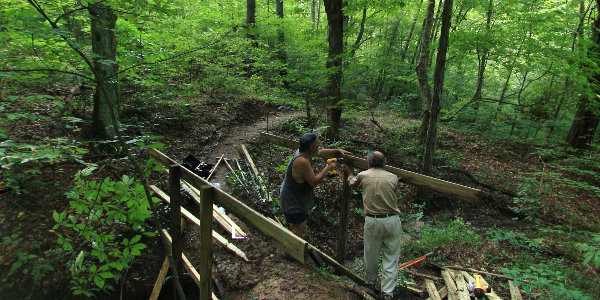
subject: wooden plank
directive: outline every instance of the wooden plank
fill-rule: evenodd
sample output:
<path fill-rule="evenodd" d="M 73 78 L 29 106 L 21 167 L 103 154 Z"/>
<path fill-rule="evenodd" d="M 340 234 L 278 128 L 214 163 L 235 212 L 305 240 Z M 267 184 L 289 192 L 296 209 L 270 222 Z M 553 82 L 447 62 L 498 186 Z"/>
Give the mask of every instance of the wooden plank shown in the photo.
<path fill-rule="evenodd" d="M 262 215 L 238 200 L 226 193 L 216 188 L 216 197 L 215 202 L 247 224 L 253 226 L 263 234 L 277 242 L 284 250 L 301 263 L 305 263 L 305 254 L 307 242 L 293 234 L 291 231 L 281 226 L 273 220 Z"/>
<path fill-rule="evenodd" d="M 213 219 L 224 229 L 232 235 L 232 229 L 235 224 L 235 237 L 247 237 L 246 233 L 241 230 L 240 227 L 236 224 L 224 213 L 215 205 L 213 205 Z M 186 181 L 182 180 L 184 190 L 195 200 L 198 205 L 200 205 L 200 192 Z"/>
<path fill-rule="evenodd" d="M 514 283 L 513 281 L 508 281 L 511 298 L 513 300 L 522 300 L 522 298 L 520 290 Z"/>
<path fill-rule="evenodd" d="M 344 263 L 346 255 L 346 251 L 348 236 L 348 229 L 350 210 L 350 205 L 352 192 L 348 182 L 348 177 L 345 173 L 343 176 L 343 189 L 341 203 L 341 211 L 340 216 L 338 237 L 337 246 L 336 257 L 338 261 L 342 264 Z"/>
<path fill-rule="evenodd" d="M 299 150 L 299 142 L 283 138 L 278 136 L 263 132 L 259 132 L 259 139 L 270 142 L 274 144 L 288 148 L 295 150 Z"/>
<path fill-rule="evenodd" d="M 254 174 L 257 179 L 259 186 L 261 190 L 266 196 L 266 198 L 268 202 L 272 202 L 271 196 L 270 195 L 264 185 L 263 179 L 262 178 L 259 174 L 257 169 L 251 157 L 244 144 L 242 144 L 241 147 L 244 154 Z"/>
<path fill-rule="evenodd" d="M 470 300 L 470 298 L 467 284 L 465 281 L 464 276 L 460 273 L 458 273 L 457 272 L 455 282 L 456 280 L 458 295 L 460 300 Z"/>
<path fill-rule="evenodd" d="M 448 299 L 451 300 L 459 300 L 458 291 L 455 283 L 447 269 L 441 271 L 441 273 L 445 283 L 448 290 Z"/>
<path fill-rule="evenodd" d="M 231 243 L 225 238 L 218 233 L 213 230 L 212 233 L 212 237 L 227 248 L 234 253 L 239 256 L 247 262 L 249 261 L 244 252 Z M 161 190 L 157 187 L 151 184 L 150 189 L 153 190 L 164 202 L 170 203 L 169 195 L 167 195 Z M 190 212 L 184 208 L 181 208 L 181 211 L 184 216 L 195 224 L 200 226 L 200 220 L 197 218 Z"/>
<path fill-rule="evenodd" d="M 447 288 L 448 287 L 444 286 L 438 290 L 438 292 L 440 296 L 441 299 L 443 299 L 447 297 L 448 295 Z M 430 296 L 429 298 L 426 298 L 426 300 L 431 300 Z"/>
<path fill-rule="evenodd" d="M 427 290 L 430 297 L 429 299 L 436 300 L 440 300 L 442 299 L 439 294 L 437 289 L 433 281 L 429 279 L 426 279 L 425 281 Z"/>
<path fill-rule="evenodd" d="M 151 294 L 149 298 L 149 300 L 157 300 L 163 285 L 165 277 L 166 277 L 169 267 L 168 257 L 165 257 L 161 268 L 159 272 L 159 274 L 156 280 Z"/>
<path fill-rule="evenodd" d="M 415 172 L 405 170 L 389 166 L 385 166 L 384 169 L 399 176 L 403 181 L 418 186 L 430 189 L 434 191 L 442 193 L 448 196 L 455 197 L 470 202 L 478 202 L 483 194 L 481 190 L 476 189 L 447 181 L 420 174 Z M 262 140 L 293 149 L 298 149 L 299 143 L 292 141 L 270 134 L 261 132 L 259 136 Z M 344 163 L 360 169 L 368 169 L 368 163 L 366 160 L 350 155 L 343 155 Z"/>
<path fill-rule="evenodd" d="M 200 282 L 201 280 L 200 275 L 196 269 L 194 267 L 186 256 L 182 252 L 182 258 L 183 264 L 186 269 L 190 274 L 194 282 L 199 286 L 200 286 Z M 170 243 L 172 243 L 172 239 L 171 237 L 166 230 L 162 229 L 161 229 L 164 234 L 169 242 Z M 211 293 L 211 298 L 214 299 L 218 299 L 214 293 Z"/>
<path fill-rule="evenodd" d="M 178 275 L 178 278 L 182 278 L 183 271 L 182 252 L 182 244 L 181 211 L 180 194 L 181 184 L 180 182 L 181 166 L 174 164 L 169 166 L 169 181 L 171 205 L 170 220 L 170 231 L 172 238 L 172 245 L 171 249 L 174 262 L 175 271 Z M 177 298 L 176 289 L 176 281 L 172 280 L 173 288 L 173 298 Z"/>
<path fill-rule="evenodd" d="M 201 191 L 200 224 L 200 247 L 198 257 L 199 255 L 200 275 L 201 279 L 199 287 L 200 287 L 200 299 L 208 299 L 211 295 L 212 284 L 210 279 L 212 270 L 212 218 L 213 208 L 214 192 L 213 188 L 209 186 L 205 186 Z"/>
<path fill-rule="evenodd" d="M 247 224 L 253 227 L 266 236 L 273 239 L 278 245 L 298 261 L 304 263 L 304 259 L 307 242 L 293 234 L 292 232 L 284 228 L 272 220 L 262 215 L 230 195 L 215 187 L 216 197 L 215 202 L 220 206 L 224 207 L 228 211 Z M 182 178 L 193 186 L 198 187 L 211 184 L 185 168 L 182 168 Z M 149 154 L 164 165 L 171 165 L 174 161 L 155 149 L 149 149 Z"/>
<path fill-rule="evenodd" d="M 224 155 L 223 153 L 213 168 L 212 172 L 207 176 L 206 180 L 209 181 L 212 176 L 215 172 L 220 163 L 224 157 Z"/>

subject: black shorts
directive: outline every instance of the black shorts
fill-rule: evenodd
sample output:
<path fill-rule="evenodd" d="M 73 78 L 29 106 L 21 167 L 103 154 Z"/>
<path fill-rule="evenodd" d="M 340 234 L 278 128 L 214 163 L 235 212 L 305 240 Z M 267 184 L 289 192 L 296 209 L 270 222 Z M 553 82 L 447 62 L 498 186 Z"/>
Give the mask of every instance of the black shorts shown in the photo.
<path fill-rule="evenodd" d="M 284 215 L 287 222 L 291 224 L 297 224 L 301 223 L 307 219 L 307 215 L 305 212 L 295 213 L 289 214 L 284 212 Z"/>

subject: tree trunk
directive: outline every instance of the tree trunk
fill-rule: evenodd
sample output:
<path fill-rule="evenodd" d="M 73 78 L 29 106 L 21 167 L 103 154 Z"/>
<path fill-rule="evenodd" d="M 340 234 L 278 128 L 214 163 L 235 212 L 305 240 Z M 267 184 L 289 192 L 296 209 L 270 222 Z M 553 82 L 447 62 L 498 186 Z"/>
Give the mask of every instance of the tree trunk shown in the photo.
<path fill-rule="evenodd" d="M 247 27 L 251 30 L 255 27 L 256 19 L 255 20 L 256 14 L 256 0 L 247 0 L 246 22 Z M 249 38 L 253 40 L 252 44 L 255 46 L 255 41 L 256 37 L 254 33 L 251 33 L 247 34 L 247 38 Z"/>
<path fill-rule="evenodd" d="M 489 46 L 486 44 L 482 45 L 481 55 L 480 56 L 479 46 L 477 49 L 477 53 L 479 58 L 478 61 L 479 62 L 478 71 L 476 90 L 471 101 L 475 102 L 475 110 L 477 113 L 479 106 L 479 101 L 482 97 L 482 92 L 484 77 L 485 70 L 487 63 L 487 59 L 489 52 Z M 489 38 L 490 31 L 490 27 L 491 17 L 493 5 L 493 0 L 489 0 L 486 23 L 486 39 L 483 40 L 483 43 L 487 43 Z M 472 114 L 472 121 L 474 122 L 476 118 L 476 114 Z"/>
<path fill-rule="evenodd" d="M 328 23 L 328 42 L 329 46 L 328 55 L 328 59 L 326 63 L 326 68 L 329 74 L 326 90 L 326 94 L 328 105 L 328 123 L 327 136 L 331 138 L 337 137 L 340 125 L 342 109 L 340 105 L 341 97 L 342 66 L 343 40 L 343 23 L 342 0 L 325 0 L 324 2 Z"/>
<path fill-rule="evenodd" d="M 443 7 L 442 18 L 442 23 L 439 44 L 436 59 L 436 64 L 434 72 L 434 79 L 433 96 L 431 106 L 431 115 L 426 138 L 422 173 L 426 175 L 431 175 L 432 166 L 437 132 L 437 119 L 439 114 L 441 98 L 442 98 L 444 76 L 446 57 L 449 41 L 449 32 L 451 24 L 452 10 L 453 0 L 445 0 Z"/>
<path fill-rule="evenodd" d="M 314 30 L 316 28 L 316 24 L 315 17 L 316 11 L 315 0 L 313 0 L 311 6 L 311 11 L 312 29 Z"/>
<path fill-rule="evenodd" d="M 416 13 L 410 28 L 402 54 L 402 61 L 404 61 L 409 48 L 410 43 L 418 17 L 422 4 L 423 0 L 420 0 Z M 395 31 L 397 31 L 399 23 L 398 21 L 395 26 Z"/>
<path fill-rule="evenodd" d="M 435 42 L 437 38 L 438 28 L 438 22 L 440 17 L 440 13 L 442 9 L 443 0 L 440 0 L 438 4 L 438 8 L 434 19 L 433 25 L 431 29 L 432 31 L 430 35 L 432 37 L 430 41 Z M 433 59 L 433 55 L 430 55 L 428 65 L 431 65 Z"/>
<path fill-rule="evenodd" d="M 285 37 L 283 25 L 284 12 L 283 7 L 283 0 L 276 0 L 276 14 L 280 19 L 280 23 L 278 29 L 279 48 L 278 49 L 278 57 L 282 64 L 280 71 L 280 76 L 282 77 L 285 88 L 289 88 L 289 81 L 285 79 L 287 72 L 287 65 L 286 67 L 287 59 L 287 55 L 285 47 Z"/>
<path fill-rule="evenodd" d="M 424 21 L 423 30 L 423 35 L 421 45 L 421 51 L 420 58 L 416 66 L 416 71 L 421 91 L 422 99 L 422 107 L 423 117 L 420 129 L 420 142 L 422 145 L 425 141 L 428 126 L 431 113 L 431 91 L 427 75 L 428 49 L 429 48 L 431 28 L 433 23 L 433 17 L 435 5 L 435 0 L 429 0 L 426 17 Z"/>
<path fill-rule="evenodd" d="M 493 119 L 495 121 L 501 109 L 501 105 L 503 104 L 506 91 L 507 91 L 510 79 L 513 71 L 517 56 L 515 56 L 515 58 L 509 68 L 508 71 L 509 72 L 502 89 L 501 92 L 497 107 Z"/>
<path fill-rule="evenodd" d="M 317 25 L 316 23 L 317 30 L 320 29 L 320 16 L 321 8 L 321 4 L 320 0 L 317 0 Z"/>
<path fill-rule="evenodd" d="M 117 17 L 114 13 L 111 7 L 98 2 L 99 3 L 90 4 L 87 9 L 91 16 L 92 51 L 94 55 L 93 64 L 96 77 L 96 90 L 94 96 L 94 104 L 92 124 L 92 132 L 95 136 L 106 137 L 113 137 L 116 133 L 113 123 L 113 118 L 111 115 L 110 106 L 114 110 L 117 125 L 119 120 L 118 105 L 118 78 L 116 75 L 109 77 L 118 71 L 118 65 L 116 59 L 116 49 L 117 41 L 114 33 Z"/>
<path fill-rule="evenodd" d="M 579 21 L 577 29 L 573 33 L 573 38 L 571 48 L 571 52 L 573 53 L 576 47 L 577 41 L 583 34 L 584 19 L 587 13 L 585 8 L 585 4 L 583 0 L 580 3 L 579 12 L 580 18 L 579 16 Z M 569 91 L 570 83 L 570 77 L 567 76 L 565 79 L 564 89 L 562 95 L 558 97 L 557 102 L 554 108 L 553 120 L 557 121 L 558 116 Z M 553 133 L 554 129 L 554 124 L 548 125 L 548 137 Z"/>

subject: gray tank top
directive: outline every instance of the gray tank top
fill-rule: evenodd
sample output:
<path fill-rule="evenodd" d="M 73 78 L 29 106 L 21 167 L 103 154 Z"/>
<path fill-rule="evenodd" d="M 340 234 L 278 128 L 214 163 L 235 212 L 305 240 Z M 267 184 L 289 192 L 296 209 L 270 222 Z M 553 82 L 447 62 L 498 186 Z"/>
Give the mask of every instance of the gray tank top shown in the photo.
<path fill-rule="evenodd" d="M 284 179 L 280 189 L 280 206 L 283 211 L 288 214 L 306 212 L 314 206 L 314 194 L 313 189 L 307 182 L 297 183 L 292 176 L 292 165 L 296 158 L 305 155 L 298 153 L 293 156 L 288 164 Z"/>

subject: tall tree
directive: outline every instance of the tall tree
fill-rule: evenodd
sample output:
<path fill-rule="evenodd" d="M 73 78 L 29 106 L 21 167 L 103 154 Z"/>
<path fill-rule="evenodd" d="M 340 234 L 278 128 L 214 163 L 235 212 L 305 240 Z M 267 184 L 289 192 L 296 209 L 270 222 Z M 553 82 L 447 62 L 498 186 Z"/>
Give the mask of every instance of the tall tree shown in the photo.
<path fill-rule="evenodd" d="M 326 94 L 328 107 L 327 111 L 328 117 L 328 124 L 327 135 L 330 137 L 337 137 L 339 131 L 342 111 L 341 102 L 342 63 L 343 43 L 343 21 L 342 0 L 324 0 L 325 9 L 328 22 L 328 59 L 326 63 L 326 68 L 328 72 L 328 77 L 326 90 Z"/>
<path fill-rule="evenodd" d="M 431 90 L 428 79 L 427 72 L 427 68 L 431 29 L 433 24 L 433 18 L 435 6 L 435 0 L 430 0 L 427 9 L 427 13 L 423 25 L 423 33 L 421 45 L 421 52 L 419 60 L 416 66 L 416 71 L 421 92 L 422 100 L 422 120 L 419 137 L 420 143 L 424 143 L 426 138 L 429 121 L 431 113 Z"/>
<path fill-rule="evenodd" d="M 471 102 L 475 102 L 475 110 L 478 111 L 478 103 L 482 98 L 482 92 L 484 81 L 484 77 L 485 71 L 487 64 L 488 56 L 490 49 L 490 38 L 491 32 L 490 28 L 491 18 L 493 7 L 493 0 L 489 0 L 487 14 L 486 23 L 485 38 L 481 42 L 483 43 L 477 43 L 478 70 L 477 82 L 475 92 L 472 98 Z"/>
<path fill-rule="evenodd" d="M 574 148 L 581 149 L 589 148 L 594 137 L 598 126 L 600 115 L 599 103 L 597 95 L 600 94 L 600 71 L 597 70 L 600 65 L 599 55 L 600 57 L 600 0 L 596 0 L 596 18 L 591 29 L 591 38 L 592 44 L 588 51 L 588 57 L 592 60 L 594 65 L 588 79 L 592 92 L 582 94 L 579 99 L 576 112 L 566 139 L 567 143 Z"/>
<path fill-rule="evenodd" d="M 449 34 L 451 23 L 453 0 L 445 0 L 443 5 L 442 18 L 442 23 L 436 59 L 436 65 L 434 71 L 434 77 L 433 96 L 431 104 L 431 114 L 428 126 L 424 153 L 422 173 L 430 176 L 432 167 L 437 131 L 437 123 L 440 107 L 440 103 L 442 98 L 444 75 L 445 71 L 446 55 L 449 43 Z"/>
<path fill-rule="evenodd" d="M 420 11 L 423 1 L 424 0 L 420 0 L 418 5 L 417 10 L 413 19 L 413 21 L 410 28 L 409 33 L 407 37 L 406 42 L 403 49 L 402 56 L 402 60 L 404 61 L 406 57 L 412 37 Z M 395 31 L 393 32 L 397 31 L 398 25 L 398 21 L 395 26 Z"/>
<path fill-rule="evenodd" d="M 118 69 L 118 65 L 116 59 L 116 48 L 117 44 L 115 34 L 115 28 L 117 17 L 114 13 L 112 8 L 101 3 L 101 2 L 88 5 L 88 10 L 91 16 L 92 51 L 94 55 L 94 73 L 97 81 L 96 90 L 94 96 L 94 104 L 92 130 L 95 135 L 100 136 L 115 136 L 115 130 L 113 123 L 113 117 L 118 120 L 117 98 L 118 94 L 118 81 L 116 76 Z"/>
<path fill-rule="evenodd" d="M 249 29 L 251 29 L 255 26 L 256 20 L 256 0 L 247 0 L 246 13 L 246 25 L 247 25 Z M 249 36 L 248 37 L 252 39 L 255 39 L 255 34 L 251 33 L 247 35 Z"/>

